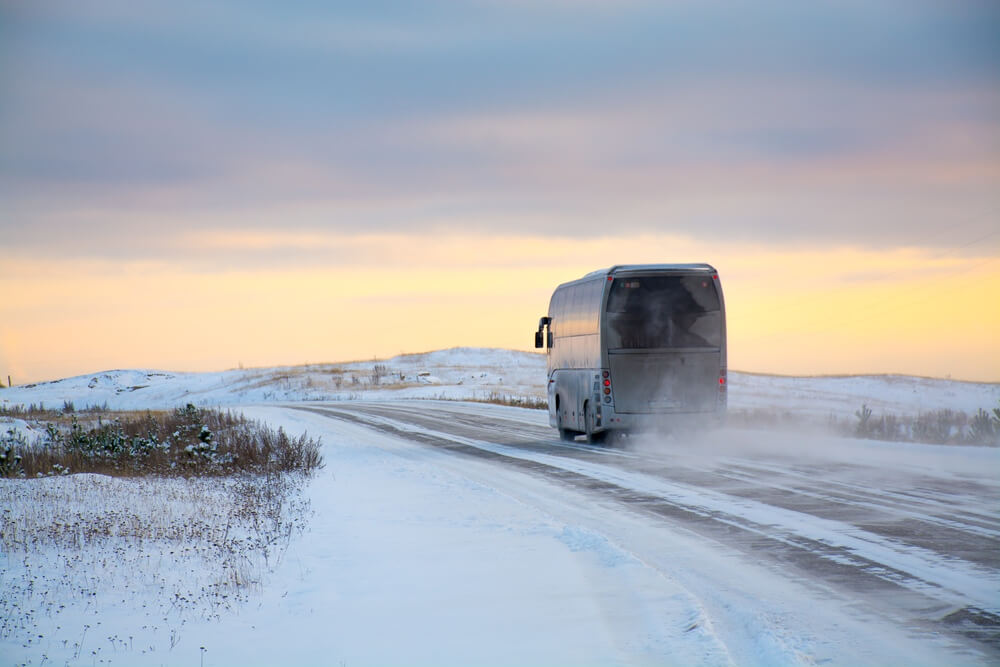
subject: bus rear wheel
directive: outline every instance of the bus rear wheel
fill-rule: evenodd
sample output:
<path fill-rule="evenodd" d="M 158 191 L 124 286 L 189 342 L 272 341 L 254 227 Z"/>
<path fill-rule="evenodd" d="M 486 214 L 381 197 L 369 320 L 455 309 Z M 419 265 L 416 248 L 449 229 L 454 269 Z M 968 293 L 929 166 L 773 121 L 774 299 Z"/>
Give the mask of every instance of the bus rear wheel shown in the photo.
<path fill-rule="evenodd" d="M 575 430 L 566 429 L 563 425 L 562 414 L 557 407 L 557 428 L 559 435 L 561 441 L 572 442 L 578 434 Z"/>
<path fill-rule="evenodd" d="M 604 442 L 607 435 L 607 431 L 596 431 L 596 411 L 591 406 L 589 401 L 585 403 L 584 410 L 586 434 L 586 439 L 588 443 L 596 444 Z"/>

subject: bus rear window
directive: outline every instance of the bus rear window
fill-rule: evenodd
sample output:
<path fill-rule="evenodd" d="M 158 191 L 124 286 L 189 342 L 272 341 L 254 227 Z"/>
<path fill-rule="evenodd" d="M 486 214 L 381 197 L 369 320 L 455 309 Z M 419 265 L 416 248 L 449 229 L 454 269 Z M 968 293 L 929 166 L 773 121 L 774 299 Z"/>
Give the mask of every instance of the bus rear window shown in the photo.
<path fill-rule="evenodd" d="M 642 349 L 684 347 L 720 347 L 722 337 L 719 295 L 713 277 L 701 275 L 657 276 L 618 278 L 614 280 L 607 302 L 609 349 Z"/>

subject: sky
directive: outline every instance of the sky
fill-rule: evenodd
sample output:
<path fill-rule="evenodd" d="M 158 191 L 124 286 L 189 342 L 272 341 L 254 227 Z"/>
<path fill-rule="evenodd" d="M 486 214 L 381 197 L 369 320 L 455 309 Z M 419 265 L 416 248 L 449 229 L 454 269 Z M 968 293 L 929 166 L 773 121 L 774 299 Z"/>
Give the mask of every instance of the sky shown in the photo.
<path fill-rule="evenodd" d="M 995 1 L 759 2 L 597 0 L 362 2 L 0 1 L 0 380 L 18 384 L 118 368 L 194 370 L 378 358 L 455 346 L 529 348 L 554 286 L 610 264 L 708 261 L 719 270 L 727 304 L 730 369 L 785 374 L 901 373 L 1000 382 L 1000 9 Z"/>

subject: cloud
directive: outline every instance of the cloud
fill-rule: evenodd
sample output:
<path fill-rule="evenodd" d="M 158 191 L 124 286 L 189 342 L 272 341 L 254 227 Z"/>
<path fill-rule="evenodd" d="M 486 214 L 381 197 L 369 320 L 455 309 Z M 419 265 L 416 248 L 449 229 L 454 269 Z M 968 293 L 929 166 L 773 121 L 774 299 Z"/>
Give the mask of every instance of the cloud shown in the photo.
<path fill-rule="evenodd" d="M 969 240 L 994 221 L 1000 208 L 1000 81 L 996 35 L 998 10 L 989 3 L 968 5 L 961 11 L 934 3 L 762 3 L 741 12 L 724 3 L 474 3 L 422 2 L 420 11 L 401 3 L 309 3 L 278 9 L 268 5 L 90 3 L 66 9 L 41 2 L 9 10 L 0 118 L 0 229 L 14 254 L 130 256 L 172 260 L 182 253 L 176 240 L 203 228 L 265 234 L 394 234 L 409 230 L 601 238 L 612 228 L 623 234 L 674 233 L 716 239 L 863 244 L 881 247 L 912 245 L 948 224 Z M 278 243 L 270 262 L 294 261 L 295 248 Z"/>

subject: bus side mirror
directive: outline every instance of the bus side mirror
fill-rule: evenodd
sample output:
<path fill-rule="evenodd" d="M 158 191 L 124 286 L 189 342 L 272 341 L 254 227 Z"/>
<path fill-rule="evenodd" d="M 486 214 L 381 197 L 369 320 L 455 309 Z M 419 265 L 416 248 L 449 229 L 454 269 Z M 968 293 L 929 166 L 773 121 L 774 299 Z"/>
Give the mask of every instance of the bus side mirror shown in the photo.
<path fill-rule="evenodd" d="M 539 321 L 538 329 L 535 334 L 535 348 L 543 348 L 543 340 L 547 341 L 547 346 L 551 348 L 553 340 L 551 329 L 547 330 L 547 337 L 543 338 L 543 333 L 545 330 L 551 323 L 551 317 L 542 317 Z"/>

